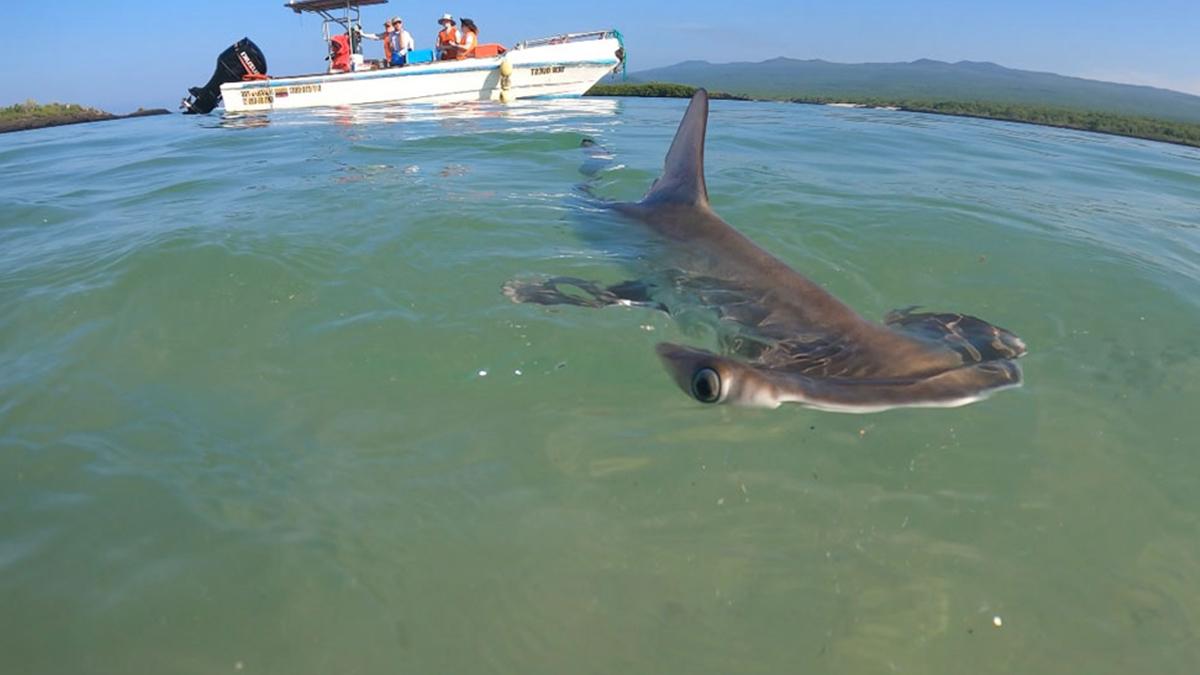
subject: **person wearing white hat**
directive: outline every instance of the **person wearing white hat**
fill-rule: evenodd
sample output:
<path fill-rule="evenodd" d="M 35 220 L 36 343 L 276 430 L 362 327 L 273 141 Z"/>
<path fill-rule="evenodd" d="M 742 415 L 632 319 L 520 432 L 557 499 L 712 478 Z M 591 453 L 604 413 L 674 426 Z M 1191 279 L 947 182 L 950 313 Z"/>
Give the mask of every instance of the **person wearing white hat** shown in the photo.
<path fill-rule="evenodd" d="M 409 52 L 415 50 L 415 46 L 414 41 L 411 35 L 403 26 L 403 20 L 397 16 L 391 19 L 392 26 L 391 41 L 391 65 L 405 65 L 407 62 L 407 56 Z"/>
<path fill-rule="evenodd" d="M 393 30 L 393 24 L 392 20 L 384 20 L 384 32 L 379 34 L 365 32 L 360 24 L 353 27 L 354 32 L 362 39 L 382 41 L 384 49 L 384 60 L 379 64 L 383 67 L 387 67 L 391 62 L 393 58 L 392 45 L 394 44 L 392 32 Z"/>
<path fill-rule="evenodd" d="M 436 48 L 439 60 L 450 60 L 455 59 L 461 39 L 455 27 L 456 25 L 455 21 L 451 15 L 447 13 L 437 22 L 442 26 L 442 30 L 438 33 L 436 43 Z"/>
<path fill-rule="evenodd" d="M 397 16 L 384 21 L 385 32 L 379 34 L 365 33 L 359 25 L 354 26 L 355 32 L 362 38 L 383 41 L 384 51 L 383 67 L 406 65 L 408 53 L 415 50 L 415 45 L 412 36 L 403 26 L 403 20 Z"/>

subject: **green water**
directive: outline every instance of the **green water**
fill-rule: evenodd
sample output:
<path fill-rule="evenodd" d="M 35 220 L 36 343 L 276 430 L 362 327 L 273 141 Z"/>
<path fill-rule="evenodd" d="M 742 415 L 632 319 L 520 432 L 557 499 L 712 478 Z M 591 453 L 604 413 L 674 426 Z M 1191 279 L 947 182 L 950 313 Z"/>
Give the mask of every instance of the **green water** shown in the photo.
<path fill-rule="evenodd" d="M 559 273 L 613 282 L 630 276 L 637 232 L 589 210 L 578 194 L 581 137 L 596 137 L 616 158 L 596 187 L 606 198 L 637 199 L 657 174 L 684 102 L 590 100 L 439 109 L 384 108 L 242 120 L 154 118 L 0 136 L 0 673 L 1197 673 L 1200 650 L 1200 151 L 1036 127 L 886 112 L 775 104 L 715 103 L 709 135 L 708 184 L 717 211 L 746 234 L 869 317 L 909 305 L 976 314 L 1018 333 L 1028 344 L 1025 387 L 964 408 L 844 416 L 789 407 L 772 411 L 700 406 L 676 389 L 652 351 L 662 339 L 714 348 L 712 328 L 639 309 L 594 310 L 511 304 L 498 290 L 509 277 Z"/>

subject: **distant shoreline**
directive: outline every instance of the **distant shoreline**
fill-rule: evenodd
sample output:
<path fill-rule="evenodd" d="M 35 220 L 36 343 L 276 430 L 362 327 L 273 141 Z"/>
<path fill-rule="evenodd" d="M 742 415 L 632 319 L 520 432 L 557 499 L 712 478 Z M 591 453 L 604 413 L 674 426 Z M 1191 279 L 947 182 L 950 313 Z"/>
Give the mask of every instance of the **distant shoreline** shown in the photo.
<path fill-rule="evenodd" d="M 1010 122 L 1081 131 L 1161 142 L 1189 147 L 1200 147 L 1200 125 L 1133 116 L 1072 109 L 970 101 L 900 101 L 846 98 L 830 99 L 818 97 L 760 98 L 710 91 L 710 98 L 718 99 L 870 108 Z M 669 83 L 629 83 L 625 84 L 597 84 L 585 96 L 687 98 L 695 92 L 696 87 Z"/>
<path fill-rule="evenodd" d="M 103 121 L 107 121 L 170 114 L 167 109 L 140 109 L 127 115 L 116 115 L 104 111 L 75 104 L 40 104 L 30 101 L 0 109 L 0 133 L 8 133 L 43 128 Z"/>

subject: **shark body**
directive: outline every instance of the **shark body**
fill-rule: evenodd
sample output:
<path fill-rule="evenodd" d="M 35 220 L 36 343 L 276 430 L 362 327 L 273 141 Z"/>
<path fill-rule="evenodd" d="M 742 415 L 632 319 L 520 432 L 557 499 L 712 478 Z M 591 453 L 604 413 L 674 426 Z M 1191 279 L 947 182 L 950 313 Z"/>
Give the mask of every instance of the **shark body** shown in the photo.
<path fill-rule="evenodd" d="M 718 216 L 709 205 L 704 175 L 704 148 L 708 114 L 708 94 L 699 89 L 691 101 L 668 152 L 663 173 L 640 202 L 607 205 L 652 230 L 674 266 L 686 272 L 680 283 L 735 328 L 722 354 L 672 343 L 658 344 L 657 353 L 680 388 L 700 402 L 773 407 L 789 402 L 827 411 L 862 413 L 901 407 L 954 407 L 977 401 L 1001 389 L 1020 386 L 1023 374 L 1015 360 L 1027 352 L 1024 343 L 1014 334 L 975 317 L 954 313 L 919 313 L 909 310 L 891 312 L 882 323 L 867 320 L 827 291 L 752 242 Z M 602 289 L 585 281 L 557 279 L 538 284 L 511 282 L 504 289 L 513 301 L 598 306 L 635 303 L 670 309 L 652 298 L 646 285 L 630 282 Z M 568 296 L 557 288 L 568 282 L 589 297 Z"/>

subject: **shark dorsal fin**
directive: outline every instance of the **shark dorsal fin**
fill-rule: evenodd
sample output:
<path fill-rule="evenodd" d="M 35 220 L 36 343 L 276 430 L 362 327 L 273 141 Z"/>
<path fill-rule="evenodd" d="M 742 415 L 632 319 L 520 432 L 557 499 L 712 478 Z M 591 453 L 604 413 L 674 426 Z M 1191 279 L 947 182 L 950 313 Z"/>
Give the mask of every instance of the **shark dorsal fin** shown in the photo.
<path fill-rule="evenodd" d="M 642 204 L 667 202 L 699 205 L 708 205 L 708 198 L 704 174 L 704 146 L 709 107 L 707 90 L 698 89 L 693 96 L 689 106 L 679 126 L 666 158 L 662 176 L 655 182 L 643 200 Z"/>

